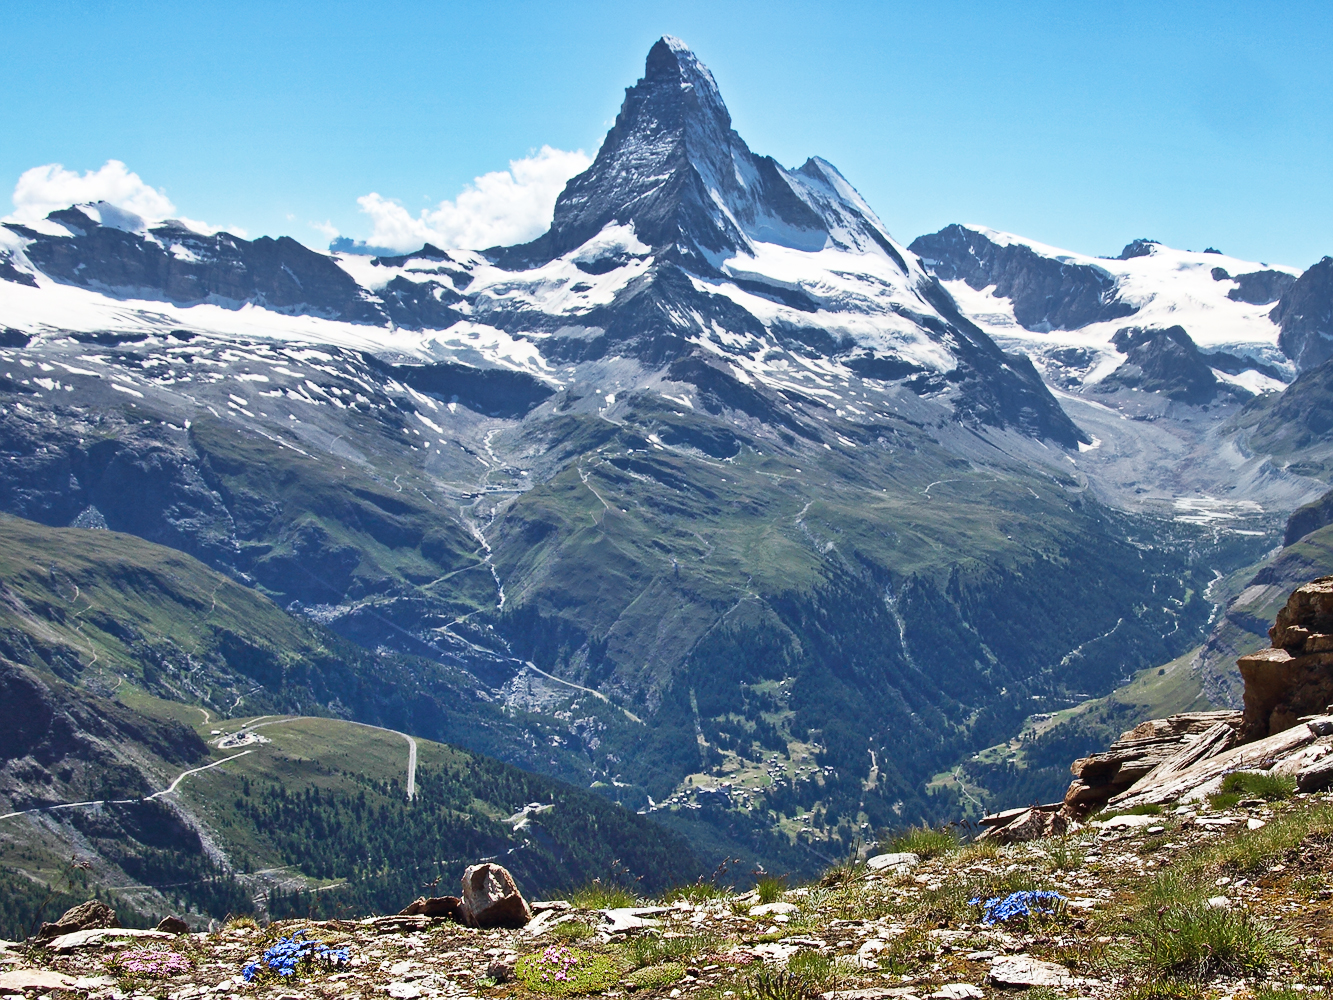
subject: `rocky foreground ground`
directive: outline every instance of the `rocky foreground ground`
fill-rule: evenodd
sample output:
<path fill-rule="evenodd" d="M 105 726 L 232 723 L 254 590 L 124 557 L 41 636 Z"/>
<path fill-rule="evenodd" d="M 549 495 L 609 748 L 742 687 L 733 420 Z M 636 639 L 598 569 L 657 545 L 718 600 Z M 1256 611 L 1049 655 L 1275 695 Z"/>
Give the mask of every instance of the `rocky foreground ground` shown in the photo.
<path fill-rule="evenodd" d="M 514 998 L 574 995 L 773 1000 L 994 997 L 1027 989 L 1027 997 L 1251 997 L 1273 1000 L 1333 988 L 1333 794 L 1300 794 L 1275 781 L 1258 797 L 1236 801 L 1240 793 L 1222 793 L 1200 803 L 1107 815 L 1068 835 L 1006 846 L 983 842 L 963 846 L 943 831 L 917 831 L 869 860 L 830 870 L 818 883 L 784 889 L 773 879 L 742 895 L 704 883 L 650 901 L 595 884 L 561 901 L 533 902 L 531 920 L 518 929 L 475 929 L 441 917 L 389 916 L 357 921 L 287 921 L 263 926 L 242 918 L 207 934 L 86 930 L 42 943 L 3 945 L 0 996 L 75 995 L 88 1000 L 231 998 L 265 1000 L 426 1000 L 439 997 Z M 319 941 L 334 951 L 302 958 L 302 945 Z"/>

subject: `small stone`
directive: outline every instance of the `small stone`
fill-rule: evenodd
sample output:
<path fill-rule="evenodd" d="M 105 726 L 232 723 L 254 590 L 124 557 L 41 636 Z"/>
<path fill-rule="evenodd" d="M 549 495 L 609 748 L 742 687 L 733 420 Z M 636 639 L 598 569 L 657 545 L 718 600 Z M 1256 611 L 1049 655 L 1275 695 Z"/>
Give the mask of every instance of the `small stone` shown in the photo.
<path fill-rule="evenodd" d="M 1252 817 L 1247 820 L 1247 829 L 1252 831 L 1261 829 L 1267 825 L 1265 820 Z"/>
<path fill-rule="evenodd" d="M 177 917 L 169 915 L 163 918 L 156 927 L 156 930 L 177 935 L 189 933 L 190 929 L 188 924 L 183 920 Z"/>
<path fill-rule="evenodd" d="M 1226 910 L 1231 908 L 1232 902 L 1228 897 L 1219 895 L 1220 896 L 1210 897 L 1207 901 L 1207 907 L 1211 909 Z"/>
<path fill-rule="evenodd" d="M 976 986 L 964 983 L 947 984 L 928 996 L 934 1000 L 977 1000 L 984 997 L 984 993 Z"/>
<path fill-rule="evenodd" d="M 753 917 L 789 914 L 796 912 L 800 908 L 795 904 L 783 901 L 769 903 L 750 907 L 749 914 Z"/>

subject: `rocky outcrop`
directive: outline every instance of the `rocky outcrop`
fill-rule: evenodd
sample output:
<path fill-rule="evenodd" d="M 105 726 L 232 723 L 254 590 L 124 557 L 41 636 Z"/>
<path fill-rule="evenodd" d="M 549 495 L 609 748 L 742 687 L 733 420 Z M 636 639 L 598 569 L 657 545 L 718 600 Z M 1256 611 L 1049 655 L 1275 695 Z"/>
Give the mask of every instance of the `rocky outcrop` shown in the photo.
<path fill-rule="evenodd" d="M 527 902 L 519 891 L 509 871 L 502 866 L 490 863 L 483 863 L 466 868 L 462 882 L 462 921 L 471 926 L 481 928 L 507 927 L 514 928 L 525 926 L 533 917 Z"/>
<path fill-rule="evenodd" d="M 1147 721 L 1126 732 L 1107 750 L 1075 761 L 1070 767 L 1074 777 L 1062 803 L 1010 810 L 985 817 L 981 838 L 1009 842 L 1067 833 L 1073 823 L 1105 807 L 1120 810 L 1198 801 L 1221 789 L 1223 777 L 1237 771 L 1260 771 L 1294 777 L 1299 791 L 1317 791 L 1333 786 L 1333 576 L 1324 576 L 1294 589 L 1269 632 L 1272 646 L 1237 660 L 1244 683 L 1244 712 L 1198 712 Z"/>
<path fill-rule="evenodd" d="M 1218 393 L 1219 385 L 1207 358 L 1201 354 L 1185 329 L 1178 325 L 1166 329 L 1144 328 L 1123 328 L 1114 335 L 1112 342 L 1118 351 L 1126 355 L 1126 361 L 1097 386 L 1100 391 L 1109 391 L 1120 388 L 1136 388 L 1142 391 L 1160 392 L 1173 400 L 1197 405 L 1212 401 Z"/>
<path fill-rule="evenodd" d="M 1007 810 L 982 818 L 983 831 L 976 839 L 980 841 L 991 841 L 1002 845 L 1033 840 L 1049 836 L 1061 836 L 1078 829 L 1078 824 L 1063 807 L 1063 802 Z"/>
<path fill-rule="evenodd" d="M 1069 787 L 1063 803 L 1064 811 L 1071 816 L 1083 816 L 1104 806 L 1112 797 L 1125 791 L 1149 775 L 1168 765 L 1176 768 L 1188 760 L 1197 759 L 1219 748 L 1226 749 L 1238 742 L 1242 717 L 1240 712 L 1218 712 L 1188 713 L 1146 722 L 1126 732 L 1106 751 L 1077 760 L 1070 766 L 1075 779 Z"/>
<path fill-rule="evenodd" d="M 1091 323 L 1120 319 L 1136 312 L 1138 307 L 1118 299 L 1116 278 L 1103 267 L 1068 262 L 1044 256 L 1022 243 L 997 243 L 978 231 L 954 223 L 936 233 L 918 237 L 908 248 L 921 256 L 926 267 L 941 280 L 962 279 L 976 291 L 994 285 L 994 295 L 1011 300 L 1016 321 L 1027 330 L 1076 329 Z"/>
<path fill-rule="evenodd" d="M 1269 632 L 1273 646 L 1239 658 L 1238 665 L 1245 683 L 1244 704 L 1244 734 L 1249 739 L 1257 739 L 1292 728 L 1304 717 L 1324 714 L 1333 702 L 1333 576 L 1325 576 L 1298 588 L 1292 593 Z"/>
<path fill-rule="evenodd" d="M 481 863 L 467 867 L 462 878 L 462 896 L 419 897 L 400 911 L 397 917 L 417 917 L 446 919 L 477 928 L 518 928 L 526 926 L 532 919 L 532 911 L 519 890 L 510 872 L 502 866 L 491 863 Z"/>
<path fill-rule="evenodd" d="M 1333 356 L 1333 257 L 1326 256 L 1302 274 L 1284 294 L 1269 315 L 1271 320 L 1280 326 L 1278 345 L 1301 371 L 1312 369 Z"/>
<path fill-rule="evenodd" d="M 115 910 L 103 901 L 93 899 L 68 909 L 55 923 L 43 923 L 36 937 L 40 940 L 47 940 L 76 932 L 97 929 L 116 928 L 120 926 Z"/>

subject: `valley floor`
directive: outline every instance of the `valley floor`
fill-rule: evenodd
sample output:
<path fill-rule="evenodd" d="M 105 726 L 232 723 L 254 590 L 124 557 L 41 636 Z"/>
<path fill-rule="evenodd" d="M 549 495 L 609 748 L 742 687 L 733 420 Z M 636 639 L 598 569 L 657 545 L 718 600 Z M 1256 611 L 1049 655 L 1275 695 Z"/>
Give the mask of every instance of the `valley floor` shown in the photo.
<path fill-rule="evenodd" d="M 1281 1000 L 1333 986 L 1333 876 L 1333 795 L 1296 795 L 1285 801 L 1217 801 L 1134 815 L 1108 816 L 1067 837 L 1005 847 L 982 843 L 963 846 L 938 831 L 916 831 L 892 847 L 919 851 L 877 871 L 864 862 L 832 869 L 817 882 L 783 891 L 777 881 L 760 876 L 758 888 L 742 895 L 704 882 L 650 901 L 597 882 L 566 900 L 533 904 L 537 917 L 523 930 L 477 930 L 423 917 L 284 921 L 261 927 L 243 918 L 206 933 L 129 942 L 179 954 L 181 972 L 157 977 L 124 973 L 127 951 L 89 946 L 64 953 L 16 944 L 0 947 L 0 986 L 10 993 L 56 990 L 88 1000 L 230 998 L 293 1000 L 508 998 L 578 993 L 711 1000 L 859 1000 L 990 997 L 1027 986 L 1027 997 L 1238 998 Z M 275 942 L 299 932 L 349 952 L 346 964 L 245 981 L 241 970 Z M 543 965 L 568 972 L 541 980 Z"/>

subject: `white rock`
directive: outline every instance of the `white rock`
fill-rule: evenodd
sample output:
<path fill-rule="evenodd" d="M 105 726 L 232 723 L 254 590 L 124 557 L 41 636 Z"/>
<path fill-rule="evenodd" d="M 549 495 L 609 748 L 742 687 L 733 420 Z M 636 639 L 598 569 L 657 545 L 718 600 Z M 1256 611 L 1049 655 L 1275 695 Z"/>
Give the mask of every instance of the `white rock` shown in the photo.
<path fill-rule="evenodd" d="M 423 993 L 421 987 L 413 983 L 405 982 L 395 982 L 390 984 L 385 988 L 388 995 L 396 1000 L 417 1000 Z"/>
<path fill-rule="evenodd" d="M 1251 817 L 1247 821 L 1247 829 L 1251 831 L 1261 829 L 1267 825 L 1265 820 Z"/>
<path fill-rule="evenodd" d="M 599 930 L 604 934 L 615 934 L 646 927 L 660 926 L 661 921 L 651 918 L 656 915 L 670 912 L 668 907 L 630 907 L 626 908 L 610 908 L 599 911 L 603 918 Z"/>
<path fill-rule="evenodd" d="M 1113 817 L 1105 821 L 1095 822 L 1091 824 L 1102 829 L 1128 829 L 1149 827 L 1160 822 L 1156 816 L 1148 815 L 1132 815 L 1126 814 Z"/>
<path fill-rule="evenodd" d="M 68 951 L 76 948 L 101 946 L 115 940 L 136 939 L 158 939 L 173 940 L 176 936 L 170 933 L 153 930 L 126 928 L 100 928 L 77 931 L 58 936 L 47 943 L 46 948 L 55 951 Z"/>
<path fill-rule="evenodd" d="M 1225 896 L 1217 896 L 1207 899 L 1207 908 L 1225 910 L 1231 908 L 1232 904 L 1231 900 Z"/>
<path fill-rule="evenodd" d="M 771 903 L 757 905 L 750 908 L 749 914 L 753 917 L 796 913 L 800 908 L 795 904 L 784 901 L 779 901 Z"/>
<path fill-rule="evenodd" d="M 876 855 L 867 860 L 866 865 L 869 870 L 877 872 L 891 869 L 896 871 L 909 870 L 919 865 L 921 860 L 918 855 L 908 852 L 900 852 Z"/>
<path fill-rule="evenodd" d="M 988 976 L 994 984 L 1001 986 L 1031 987 L 1038 986 L 1072 986 L 1081 984 L 1082 980 L 1078 979 L 1064 966 L 1038 960 L 1023 954 L 994 959 Z"/>
<path fill-rule="evenodd" d="M 984 997 L 984 993 L 976 986 L 964 983 L 947 984 L 928 996 L 934 1000 L 977 1000 Z"/>

